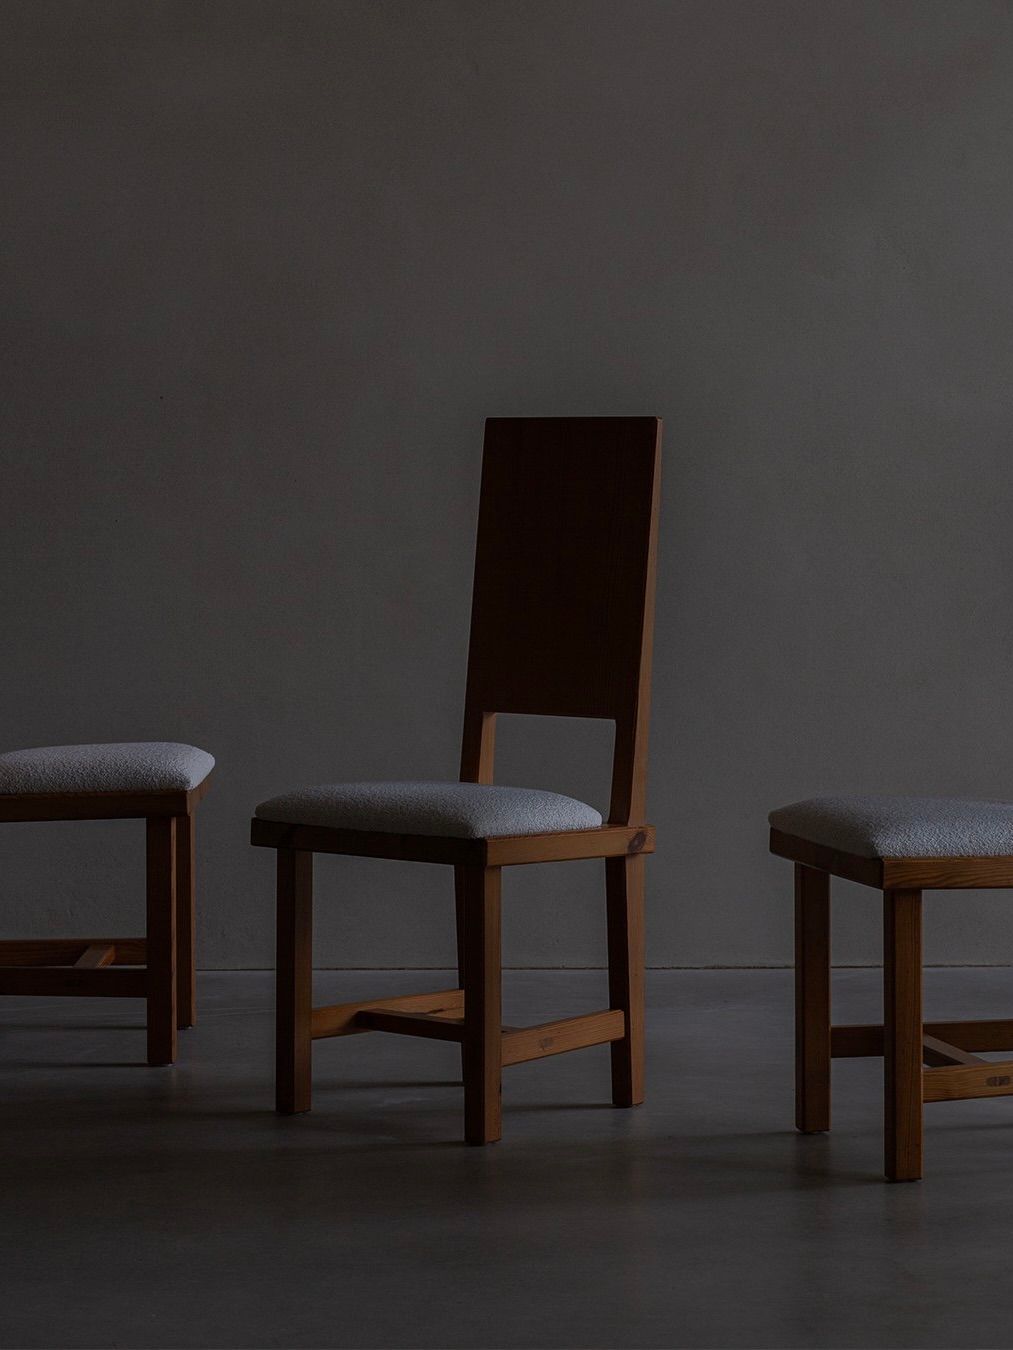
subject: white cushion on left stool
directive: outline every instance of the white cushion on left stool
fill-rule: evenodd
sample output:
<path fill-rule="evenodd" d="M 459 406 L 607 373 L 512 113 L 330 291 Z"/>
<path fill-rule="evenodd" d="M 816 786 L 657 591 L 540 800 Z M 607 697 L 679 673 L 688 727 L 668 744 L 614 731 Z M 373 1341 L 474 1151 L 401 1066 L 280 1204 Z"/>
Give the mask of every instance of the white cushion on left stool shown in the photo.
<path fill-rule="evenodd" d="M 216 760 L 207 752 L 187 744 L 155 742 L 131 742 L 39 747 L 0 753 L 0 794 L 188 791 L 198 786 L 213 769 Z"/>

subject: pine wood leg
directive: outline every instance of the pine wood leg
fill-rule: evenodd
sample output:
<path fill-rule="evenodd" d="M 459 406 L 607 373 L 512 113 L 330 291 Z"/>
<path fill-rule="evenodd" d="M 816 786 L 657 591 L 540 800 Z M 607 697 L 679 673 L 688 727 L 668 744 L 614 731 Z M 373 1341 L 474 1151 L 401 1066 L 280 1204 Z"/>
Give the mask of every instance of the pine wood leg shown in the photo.
<path fill-rule="evenodd" d="M 892 890 L 884 892 L 884 1050 L 885 1072 L 885 1172 L 889 1181 L 917 1181 L 922 1175 L 923 1070 L 921 892 L 916 890 Z"/>
<path fill-rule="evenodd" d="M 623 1010 L 625 1020 L 625 1036 L 611 1044 L 612 1101 L 618 1107 L 629 1107 L 643 1103 L 644 1094 L 644 856 L 608 858 L 605 863 L 610 1008 Z"/>
<path fill-rule="evenodd" d="M 195 984 L 196 944 L 194 818 L 190 813 L 176 818 L 176 909 L 177 975 L 177 1024 L 180 1029 L 192 1028 L 196 1022 L 196 988 Z"/>
<path fill-rule="evenodd" d="M 309 1111 L 311 1104 L 312 923 L 312 853 L 280 848 L 277 852 L 276 1036 L 276 1110 L 284 1115 Z"/>
<path fill-rule="evenodd" d="M 461 867 L 460 872 L 466 918 L 464 933 L 464 963 L 465 1023 L 463 1044 L 466 1142 L 485 1145 L 501 1138 L 501 1084 L 502 1062 L 500 868 Z"/>
<path fill-rule="evenodd" d="M 176 818 L 166 816 L 148 818 L 146 822 L 146 881 L 147 1045 L 148 1064 L 153 1066 L 173 1064 L 176 1057 L 176 857 Z"/>
<path fill-rule="evenodd" d="M 467 902 L 467 890 L 466 869 L 460 866 L 454 866 L 456 943 L 458 979 L 459 988 L 464 989 L 465 949 L 465 933 Z M 465 1070 L 465 1050 L 462 1042 L 461 1051 L 462 1083 Z"/>
<path fill-rule="evenodd" d="M 796 1128 L 808 1134 L 829 1131 L 831 1122 L 831 962 L 830 939 L 830 875 L 796 863 L 795 868 L 795 1023 L 796 1045 Z"/>

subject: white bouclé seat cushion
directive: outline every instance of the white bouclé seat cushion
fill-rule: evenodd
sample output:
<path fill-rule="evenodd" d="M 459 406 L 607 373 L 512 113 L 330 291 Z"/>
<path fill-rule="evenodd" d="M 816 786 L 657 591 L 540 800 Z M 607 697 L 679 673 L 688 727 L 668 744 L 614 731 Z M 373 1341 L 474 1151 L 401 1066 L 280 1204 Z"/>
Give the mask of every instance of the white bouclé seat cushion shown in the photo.
<path fill-rule="evenodd" d="M 593 829 L 602 826 L 602 814 L 583 802 L 552 792 L 503 786 L 452 782 L 401 781 L 329 784 L 294 791 L 261 803 L 256 809 L 257 818 L 283 823 L 362 831 L 464 838 L 481 838 Z"/>
<path fill-rule="evenodd" d="M 40 747 L 0 753 L 0 794 L 188 791 L 200 785 L 214 767 L 215 761 L 207 752 L 187 744 L 155 742 L 134 742 Z"/>
<path fill-rule="evenodd" d="M 769 823 L 776 830 L 840 851 L 873 858 L 1013 856 L 1013 803 L 999 801 L 901 796 L 830 796 L 801 801 L 770 812 Z"/>

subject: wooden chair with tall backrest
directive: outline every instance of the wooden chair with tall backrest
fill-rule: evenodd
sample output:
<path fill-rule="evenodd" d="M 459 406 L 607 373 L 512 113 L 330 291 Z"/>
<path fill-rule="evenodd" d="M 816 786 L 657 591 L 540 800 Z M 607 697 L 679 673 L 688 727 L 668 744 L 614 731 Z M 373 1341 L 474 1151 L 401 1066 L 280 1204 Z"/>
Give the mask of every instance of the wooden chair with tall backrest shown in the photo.
<path fill-rule="evenodd" d="M 252 843 L 278 850 L 277 1107 L 285 1114 L 309 1110 L 312 1040 L 369 1031 L 385 1031 L 459 1042 L 463 1049 L 466 1139 L 474 1144 L 495 1141 L 501 1134 L 500 1080 L 502 1067 L 582 1047 L 610 1042 L 614 1104 L 629 1107 L 643 1100 L 643 858 L 654 849 L 654 832 L 644 817 L 659 476 L 660 420 L 652 418 L 489 419 L 486 426 L 460 783 L 337 784 L 291 792 L 261 804 L 252 823 Z M 314 1008 L 311 1001 L 312 854 L 316 852 L 439 862 L 455 867 L 460 987 L 453 990 Z M 503 866 L 587 858 L 605 860 L 610 1007 L 599 1012 L 527 1028 L 501 1026 L 500 878 Z M 608 821 L 588 805 L 557 794 L 493 785 L 495 717 L 499 712 L 613 720 L 616 734 Z"/>

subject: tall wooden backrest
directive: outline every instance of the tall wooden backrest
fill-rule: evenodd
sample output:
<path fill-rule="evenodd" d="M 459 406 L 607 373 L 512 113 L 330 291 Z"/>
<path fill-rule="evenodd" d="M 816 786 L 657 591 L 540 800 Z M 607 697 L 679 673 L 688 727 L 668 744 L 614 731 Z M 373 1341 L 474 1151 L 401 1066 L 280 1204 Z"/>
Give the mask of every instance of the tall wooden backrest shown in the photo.
<path fill-rule="evenodd" d="M 493 782 L 495 716 L 498 712 L 612 719 L 617 724 L 609 822 L 644 824 L 651 651 L 653 627 L 661 422 L 655 418 L 493 419 L 486 422 L 461 771 L 462 781 Z"/>

